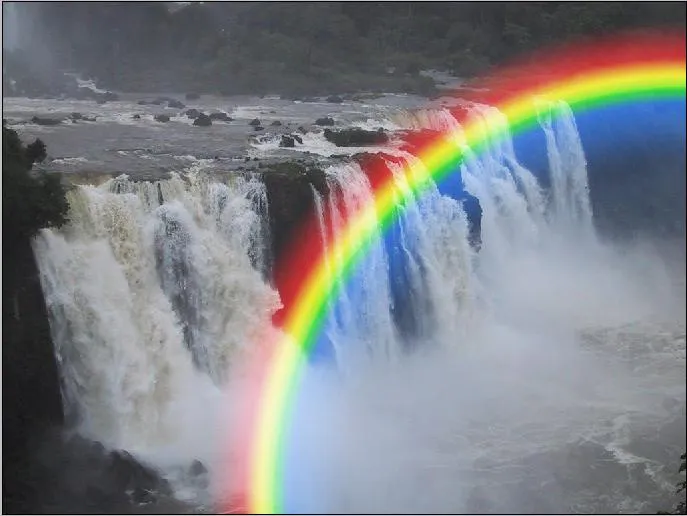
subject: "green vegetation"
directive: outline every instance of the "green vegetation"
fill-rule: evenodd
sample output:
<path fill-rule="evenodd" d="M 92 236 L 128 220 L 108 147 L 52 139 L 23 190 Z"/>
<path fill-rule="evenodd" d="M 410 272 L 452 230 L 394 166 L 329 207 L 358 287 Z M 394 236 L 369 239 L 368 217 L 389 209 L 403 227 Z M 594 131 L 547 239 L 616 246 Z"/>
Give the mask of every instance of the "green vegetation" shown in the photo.
<path fill-rule="evenodd" d="M 422 69 L 449 69 L 459 76 L 473 76 L 505 60 L 555 42 L 579 36 L 603 34 L 629 28 L 672 25 L 685 26 L 685 2 L 256 2 L 196 3 L 180 8 L 172 3 L 133 2 L 72 3 L 50 2 L 21 5 L 41 27 L 41 39 L 51 50 L 51 58 L 56 68 L 79 70 L 99 80 L 105 87 L 127 91 L 191 91 L 203 93 L 246 94 L 278 93 L 295 96 L 372 91 L 414 92 L 431 96 L 434 81 L 419 74 Z"/>
<path fill-rule="evenodd" d="M 44 227 L 59 226 L 65 223 L 68 209 L 64 188 L 58 175 L 42 173 L 36 174 L 31 171 L 34 163 L 43 161 L 46 157 L 45 143 L 38 139 L 24 147 L 17 133 L 3 125 L 2 133 L 3 145 L 3 239 L 10 244 L 34 236 L 38 230 Z"/>

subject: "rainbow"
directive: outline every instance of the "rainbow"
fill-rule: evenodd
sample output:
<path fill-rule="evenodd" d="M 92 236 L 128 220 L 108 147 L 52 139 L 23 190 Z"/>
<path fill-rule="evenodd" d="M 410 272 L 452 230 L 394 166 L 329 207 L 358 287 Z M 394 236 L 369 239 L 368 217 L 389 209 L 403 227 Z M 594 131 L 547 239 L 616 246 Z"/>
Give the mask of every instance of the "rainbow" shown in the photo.
<path fill-rule="evenodd" d="M 326 253 L 340 258 L 330 261 L 318 241 L 318 232 L 305 229 L 300 240 L 293 243 L 293 251 L 276 267 L 275 276 L 284 306 L 275 322 L 281 331 L 278 336 L 262 335 L 259 351 L 246 366 L 247 387 L 243 397 L 246 408 L 240 421 L 240 432 L 232 434 L 230 446 L 234 465 L 229 471 L 233 492 L 224 503 L 225 512 L 284 513 L 284 458 L 291 413 L 305 369 L 331 303 L 336 297 L 341 280 L 345 280 L 363 255 L 378 227 L 387 228 L 394 218 L 399 204 L 422 192 L 429 183 L 439 181 L 459 167 L 468 148 L 475 152 L 504 131 L 515 133 L 526 130 L 535 124 L 543 102 L 563 100 L 576 112 L 617 104 L 656 100 L 686 98 L 685 34 L 661 34 L 642 32 L 566 46 L 514 64 L 457 92 L 460 98 L 497 107 L 507 121 L 504 125 L 485 124 L 470 118 L 469 111 L 459 108 L 453 114 L 461 124 L 460 134 L 409 135 L 407 148 L 419 159 L 406 167 L 407 188 L 401 192 L 380 160 L 371 159 L 364 165 L 374 191 L 374 201 L 349 217 L 346 227 L 327 248 Z"/>

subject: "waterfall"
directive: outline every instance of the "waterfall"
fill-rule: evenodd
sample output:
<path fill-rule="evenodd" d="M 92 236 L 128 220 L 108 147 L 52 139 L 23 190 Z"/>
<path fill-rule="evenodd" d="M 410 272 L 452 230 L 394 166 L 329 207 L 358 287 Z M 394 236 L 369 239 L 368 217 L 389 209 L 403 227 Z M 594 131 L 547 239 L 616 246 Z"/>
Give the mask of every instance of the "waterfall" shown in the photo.
<path fill-rule="evenodd" d="M 225 381 L 232 362 L 253 336 L 253 332 L 270 324 L 270 317 L 279 305 L 278 295 L 263 278 L 268 265 L 264 185 L 255 180 L 238 177 L 223 183 L 198 173 L 154 182 L 134 182 L 122 175 L 98 187 L 85 185 L 75 187 L 68 194 L 70 224 L 59 230 L 42 230 L 34 243 L 50 317 L 51 329 L 63 380 L 63 396 L 68 414 L 82 433 L 115 447 L 133 449 L 174 444 L 179 426 L 179 404 L 204 392 L 216 392 Z"/>
<path fill-rule="evenodd" d="M 355 355 L 392 357 L 403 351 L 431 343 L 460 347 L 478 302 L 490 303 L 482 294 L 490 272 L 504 270 L 514 256 L 539 252 L 552 240 L 583 234 L 588 240 L 594 236 L 587 180 L 585 158 L 572 113 L 567 105 L 561 103 L 550 107 L 548 114 L 540 118 L 551 166 L 551 188 L 547 191 L 533 173 L 518 162 L 505 117 L 495 107 L 471 105 L 472 117 L 483 125 L 487 134 L 498 128 L 503 137 L 489 142 L 478 157 L 468 148 L 463 148 L 466 158 L 451 186 L 432 183 L 420 194 L 411 191 L 406 173 L 423 165 L 413 156 L 405 153 L 403 161 L 395 160 L 386 163 L 398 190 L 408 201 L 398 204 L 396 216 L 388 230 L 374 232 L 372 245 L 351 276 L 340 287 L 340 294 L 330 310 L 326 334 L 342 368 Z M 372 199 L 373 193 L 364 172 L 357 164 L 335 164 L 326 170 L 331 196 L 325 200 L 313 189 L 322 241 L 326 249 L 351 216 Z M 479 198 L 483 211 L 483 245 L 479 259 L 468 243 L 468 221 L 461 202 L 462 188 Z M 452 130 L 460 135 L 460 126 L 447 110 L 423 110 L 404 116 L 415 129 Z M 478 275 L 473 267 L 477 260 L 484 271 Z M 456 146 L 465 145 L 457 136 Z"/>

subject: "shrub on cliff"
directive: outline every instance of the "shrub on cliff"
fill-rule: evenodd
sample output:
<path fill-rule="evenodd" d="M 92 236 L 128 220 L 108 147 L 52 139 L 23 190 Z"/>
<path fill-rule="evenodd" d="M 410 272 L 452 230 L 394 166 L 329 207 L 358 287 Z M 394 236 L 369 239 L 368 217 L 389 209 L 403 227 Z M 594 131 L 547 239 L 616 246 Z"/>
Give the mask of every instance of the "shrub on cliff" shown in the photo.
<path fill-rule="evenodd" d="M 3 238 L 11 242 L 23 237 L 33 237 L 40 228 L 58 226 L 65 223 L 68 210 L 68 205 L 65 195 L 65 190 L 58 176 L 32 172 L 34 163 L 43 161 L 46 157 L 45 144 L 39 139 L 24 147 L 16 131 L 3 126 Z"/>

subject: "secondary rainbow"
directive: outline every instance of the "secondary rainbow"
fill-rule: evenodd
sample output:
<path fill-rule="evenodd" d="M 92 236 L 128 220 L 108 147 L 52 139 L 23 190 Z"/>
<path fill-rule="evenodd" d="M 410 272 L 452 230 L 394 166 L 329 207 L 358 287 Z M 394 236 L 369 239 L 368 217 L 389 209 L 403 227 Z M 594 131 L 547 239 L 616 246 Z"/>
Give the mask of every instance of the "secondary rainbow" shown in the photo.
<path fill-rule="evenodd" d="M 278 322 L 282 335 L 262 342 L 262 353 L 247 371 L 251 379 L 249 411 L 242 422 L 241 438 L 236 436 L 230 446 L 241 453 L 230 473 L 235 495 L 225 508 L 228 512 L 281 513 L 288 509 L 283 506 L 284 455 L 290 415 L 304 369 L 331 302 L 336 299 L 338 287 L 365 252 L 372 236 L 380 226 L 387 229 L 396 212 L 395 207 L 410 197 L 420 194 L 431 181 L 439 181 L 459 166 L 468 148 L 476 154 L 487 141 L 501 136 L 504 129 L 515 134 L 536 124 L 539 111 L 547 101 L 564 101 L 576 112 L 614 104 L 659 99 L 685 99 L 686 78 L 684 34 L 657 34 L 644 32 L 570 46 L 516 64 L 473 84 L 474 88 L 458 92 L 459 97 L 497 107 L 508 122 L 504 125 L 483 125 L 461 111 L 455 113 L 463 128 L 459 133 L 439 135 L 413 143 L 417 162 L 406 169 L 407 188 L 401 191 L 390 177 L 373 164 L 367 169 L 375 193 L 374 201 L 349 218 L 346 227 L 328 247 L 327 254 L 341 258 L 327 262 L 324 251 L 311 241 L 318 233 L 305 230 L 303 240 L 296 243 L 288 259 L 276 267 L 276 281 L 285 305 Z"/>

